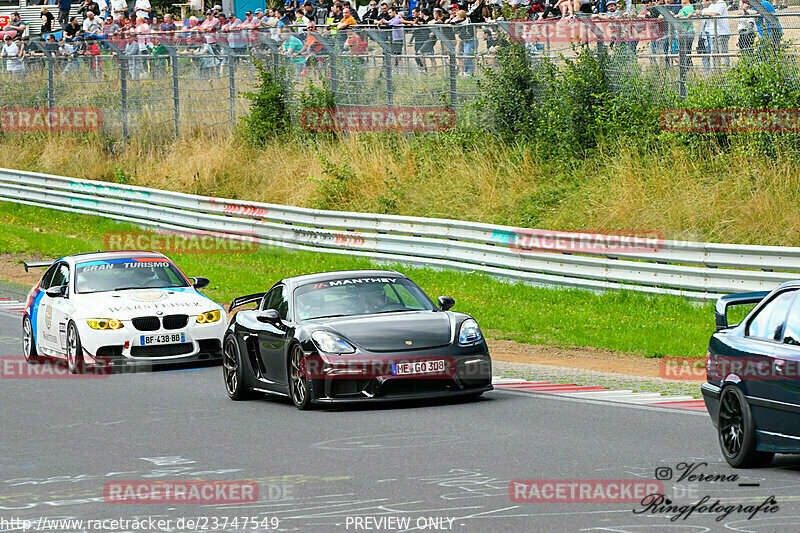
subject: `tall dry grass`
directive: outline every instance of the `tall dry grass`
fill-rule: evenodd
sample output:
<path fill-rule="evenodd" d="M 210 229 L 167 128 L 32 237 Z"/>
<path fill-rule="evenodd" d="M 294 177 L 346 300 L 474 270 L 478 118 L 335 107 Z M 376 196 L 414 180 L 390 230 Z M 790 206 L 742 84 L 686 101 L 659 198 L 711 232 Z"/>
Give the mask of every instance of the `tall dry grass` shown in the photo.
<path fill-rule="evenodd" d="M 432 137 L 421 140 L 389 135 L 351 136 L 339 140 L 277 139 L 258 149 L 243 144 L 235 135 L 215 136 L 199 131 L 191 137 L 164 144 L 131 141 L 124 149 L 107 146 L 99 136 L 4 137 L 0 145 L 7 167 L 93 179 L 122 182 L 205 195 L 302 206 L 325 205 L 333 209 L 440 217 L 563 230 L 661 230 L 667 238 L 774 245 L 800 245 L 800 177 L 791 158 L 770 159 L 737 151 L 699 153 L 684 147 L 665 147 L 644 153 L 627 143 L 604 147 L 589 159 L 567 163 L 543 160 L 534 149 L 504 145 L 489 139 L 473 145 Z M 323 157 L 337 166 L 349 165 L 354 175 L 333 202 L 325 196 L 321 181 L 334 179 L 324 172 Z"/>

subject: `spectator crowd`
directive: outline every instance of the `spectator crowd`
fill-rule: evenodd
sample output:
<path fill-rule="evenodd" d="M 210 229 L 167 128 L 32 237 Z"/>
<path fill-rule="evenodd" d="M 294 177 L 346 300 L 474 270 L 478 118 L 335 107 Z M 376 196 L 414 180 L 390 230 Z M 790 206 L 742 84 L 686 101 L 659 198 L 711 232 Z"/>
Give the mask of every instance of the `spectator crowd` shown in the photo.
<path fill-rule="evenodd" d="M 300 75 L 316 72 L 332 53 L 366 56 L 370 41 L 375 41 L 383 52 L 392 55 L 395 65 L 413 60 L 420 71 L 426 73 L 438 54 L 456 53 L 460 75 L 474 73 L 474 57 L 480 47 L 490 53 L 509 42 L 487 23 L 499 20 L 529 21 L 583 17 L 609 21 L 620 18 L 664 19 L 657 6 L 664 5 L 687 29 L 678 37 L 664 37 L 650 42 L 651 62 L 659 58 L 668 64 L 680 45 L 709 56 L 701 59 L 707 69 L 712 56 L 715 66 L 730 65 L 729 42 L 732 35 L 729 7 L 742 9 L 743 17 L 738 18 L 738 48 L 752 47 L 757 37 L 780 42 L 781 30 L 767 24 L 750 3 L 758 0 L 741 0 L 739 6 L 729 6 L 726 0 L 702 0 L 702 8 L 697 8 L 688 0 L 646 0 L 638 11 L 632 4 L 620 5 L 623 0 L 507 0 L 431 0 L 370 0 L 360 15 L 350 0 L 285 0 L 284 7 L 248 10 L 242 18 L 226 13 L 216 4 L 202 15 L 176 20 L 171 13 L 158 14 L 147 0 L 82 0 L 76 16 L 70 16 L 73 0 L 48 0 L 41 7 L 40 41 L 34 45 L 25 37 L 27 25 L 15 11 L 0 30 L 6 69 L 12 76 L 24 76 L 25 58 L 46 55 L 63 58 L 63 72 L 77 70 L 83 63 L 94 76 L 102 72 L 102 56 L 108 54 L 128 57 L 131 78 L 143 76 L 145 56 L 169 56 L 171 44 L 178 55 L 191 58 L 203 74 L 210 75 L 229 60 L 230 56 L 244 55 L 249 48 L 260 46 L 279 50 Z M 758 4 L 773 14 L 776 10 L 768 0 L 761 0 Z M 697 36 L 692 18 L 703 17 Z M 622 43 L 636 52 L 636 41 Z M 369 35 L 367 30 L 384 30 Z"/>

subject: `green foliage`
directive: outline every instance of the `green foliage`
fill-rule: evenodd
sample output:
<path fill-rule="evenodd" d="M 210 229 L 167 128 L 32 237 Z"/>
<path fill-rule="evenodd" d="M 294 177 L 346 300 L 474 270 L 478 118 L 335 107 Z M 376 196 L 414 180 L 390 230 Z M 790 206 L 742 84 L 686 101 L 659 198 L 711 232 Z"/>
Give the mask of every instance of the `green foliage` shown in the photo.
<path fill-rule="evenodd" d="M 124 185 L 130 184 L 133 178 L 121 168 L 115 165 L 113 169 L 113 182 Z"/>
<path fill-rule="evenodd" d="M 320 161 L 323 166 L 323 173 L 327 176 L 322 178 L 310 177 L 308 178 L 317 185 L 315 193 L 311 203 L 314 208 L 321 209 L 340 209 L 347 201 L 350 194 L 351 186 L 357 176 L 346 161 L 339 165 L 327 159 L 324 155 L 319 154 Z"/>
<path fill-rule="evenodd" d="M 241 131 L 245 141 L 253 145 L 260 145 L 268 140 L 289 130 L 291 123 L 288 107 L 285 100 L 281 71 L 274 73 L 260 60 L 254 58 L 254 63 L 258 80 L 255 92 L 242 92 L 241 96 L 251 101 L 251 107 L 250 112 L 241 118 Z"/>
<path fill-rule="evenodd" d="M 473 107 L 482 110 L 483 117 L 490 129 L 508 140 L 531 138 L 536 132 L 539 113 L 536 104 L 547 90 L 547 80 L 554 75 L 554 67 L 548 62 L 539 63 L 535 67 L 529 52 L 522 43 L 509 41 L 508 45 L 500 48 L 497 55 L 497 68 L 493 70 L 486 70 L 486 80 L 479 80 L 479 96 Z"/>
<path fill-rule="evenodd" d="M 327 79 L 323 79 L 320 85 L 316 85 L 309 80 L 304 90 L 299 93 L 299 106 L 298 115 L 300 118 L 301 128 L 304 128 L 304 112 L 309 114 L 309 110 L 326 109 L 332 109 L 336 107 L 335 95 L 331 90 Z M 316 131 L 303 129 L 304 133 L 312 138 L 336 140 L 340 134 L 336 130 L 328 131 Z M 310 117 L 319 116 L 316 112 L 308 116 Z"/>

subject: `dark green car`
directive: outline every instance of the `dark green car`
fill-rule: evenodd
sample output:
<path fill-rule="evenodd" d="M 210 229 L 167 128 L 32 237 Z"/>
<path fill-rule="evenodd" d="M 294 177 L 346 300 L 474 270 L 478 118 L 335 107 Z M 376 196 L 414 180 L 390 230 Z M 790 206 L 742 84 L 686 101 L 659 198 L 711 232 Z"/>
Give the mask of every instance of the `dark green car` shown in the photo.
<path fill-rule="evenodd" d="M 707 409 L 718 432 L 721 449 L 726 460 L 731 466 L 743 468 L 768 465 L 776 453 L 800 453 L 800 296 L 800 281 L 785 283 L 773 291 L 756 292 L 724 296 L 716 304 L 716 331 L 710 338 L 707 360 L 707 381 L 701 388 Z M 728 325 L 728 311 L 731 306 L 756 304 L 738 325 Z"/>

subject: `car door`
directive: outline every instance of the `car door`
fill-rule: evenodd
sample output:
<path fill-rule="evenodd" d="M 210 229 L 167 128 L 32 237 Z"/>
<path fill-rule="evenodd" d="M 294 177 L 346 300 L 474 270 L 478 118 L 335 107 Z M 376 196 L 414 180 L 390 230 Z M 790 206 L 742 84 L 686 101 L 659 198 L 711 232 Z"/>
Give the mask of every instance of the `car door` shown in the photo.
<path fill-rule="evenodd" d="M 67 321 L 69 316 L 70 292 L 70 282 L 71 278 L 69 265 L 64 262 L 60 262 L 49 287 L 63 287 L 63 296 L 57 297 L 44 296 L 49 299 L 45 320 L 46 318 L 48 332 L 52 335 L 53 339 L 54 348 L 60 355 L 66 355 L 66 337 Z"/>
<path fill-rule="evenodd" d="M 285 348 L 290 336 L 290 328 L 281 329 L 272 324 L 261 322 L 259 333 L 259 352 L 263 362 L 265 371 L 265 379 L 281 384 L 286 384 L 286 361 Z M 261 310 L 273 309 L 277 311 L 282 321 L 286 321 L 288 317 L 288 291 L 284 285 L 279 285 L 271 289 L 264 299 Z"/>
<path fill-rule="evenodd" d="M 52 322 L 52 309 L 50 306 L 50 298 L 46 293 L 46 289 L 50 287 L 54 274 L 60 268 L 58 263 L 51 266 L 45 273 L 40 283 L 37 295 L 34 295 L 35 309 L 30 309 L 31 319 L 35 332 L 35 339 L 36 345 L 42 353 L 48 353 L 56 349 L 57 345 L 57 338 L 48 330 Z"/>
<path fill-rule="evenodd" d="M 746 325 L 745 341 L 750 343 L 746 369 L 743 373 L 744 383 L 743 390 L 747 396 L 758 428 L 768 431 L 776 431 L 781 424 L 779 410 L 775 409 L 782 386 L 776 384 L 776 380 L 772 379 L 775 366 L 775 354 L 781 347 L 788 314 L 796 299 L 797 291 L 793 289 L 778 293 L 751 318 Z"/>
<path fill-rule="evenodd" d="M 776 379 L 766 381 L 763 385 L 763 395 L 768 401 L 778 402 L 773 410 L 773 418 L 769 426 L 764 428 L 778 433 L 800 437 L 800 297 L 795 297 L 786 317 L 781 343 L 775 346 L 773 353 L 772 370 Z"/>

